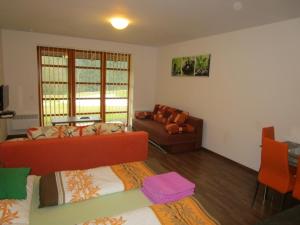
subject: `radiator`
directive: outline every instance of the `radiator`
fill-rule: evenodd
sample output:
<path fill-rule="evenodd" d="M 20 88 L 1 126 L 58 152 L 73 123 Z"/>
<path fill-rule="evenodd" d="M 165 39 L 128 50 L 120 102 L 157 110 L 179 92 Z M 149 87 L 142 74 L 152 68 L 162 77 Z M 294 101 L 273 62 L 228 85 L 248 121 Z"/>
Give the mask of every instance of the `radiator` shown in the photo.
<path fill-rule="evenodd" d="M 9 135 L 24 134 L 28 128 L 33 127 L 39 126 L 39 117 L 40 116 L 32 114 L 34 115 L 17 115 L 12 119 L 7 120 L 8 129 L 8 133 Z"/>

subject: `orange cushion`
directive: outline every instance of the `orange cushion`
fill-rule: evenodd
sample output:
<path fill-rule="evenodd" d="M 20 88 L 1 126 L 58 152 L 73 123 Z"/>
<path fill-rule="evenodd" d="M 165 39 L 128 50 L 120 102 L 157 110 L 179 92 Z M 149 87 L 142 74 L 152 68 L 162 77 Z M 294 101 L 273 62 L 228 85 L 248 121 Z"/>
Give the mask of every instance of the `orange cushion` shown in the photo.
<path fill-rule="evenodd" d="M 189 115 L 188 112 L 180 112 L 182 113 L 178 113 L 174 119 L 173 122 L 179 125 L 184 124 L 188 118 Z"/>
<path fill-rule="evenodd" d="M 135 114 L 135 118 L 140 119 L 151 119 L 153 114 L 152 112 L 146 111 L 136 111 Z"/>

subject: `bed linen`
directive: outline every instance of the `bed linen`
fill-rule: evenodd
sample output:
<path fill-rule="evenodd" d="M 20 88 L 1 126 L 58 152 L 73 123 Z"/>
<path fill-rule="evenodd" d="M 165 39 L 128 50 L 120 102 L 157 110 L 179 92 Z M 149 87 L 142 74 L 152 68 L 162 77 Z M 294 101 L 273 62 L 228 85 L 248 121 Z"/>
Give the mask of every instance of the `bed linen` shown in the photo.
<path fill-rule="evenodd" d="M 123 212 L 130 211 L 135 209 L 144 207 L 148 206 L 152 204 L 143 194 L 139 189 L 136 189 L 107 195 L 85 201 L 75 203 L 43 208 L 39 208 L 39 181 L 40 177 L 36 177 L 34 184 L 31 207 L 30 216 L 30 225 L 74 225 L 74 224 L 104 216 L 111 216 L 119 214 Z"/>
<path fill-rule="evenodd" d="M 197 200 L 192 197 L 187 197 L 180 200 L 164 204 L 158 204 L 138 209 L 128 212 L 123 213 L 119 215 L 110 217 L 102 217 L 84 222 L 76 225 L 116 225 L 114 224 L 123 225 L 137 225 L 141 224 L 146 225 L 180 225 L 178 224 L 187 225 L 215 225 L 220 224 L 210 216 L 202 207 Z"/>
<path fill-rule="evenodd" d="M 4 200 L 0 200 L 0 225 L 9 225 L 7 224 L 16 225 L 28 225 L 29 223 L 30 208 L 31 206 L 33 188 L 35 177 L 34 175 L 29 175 L 31 176 L 27 176 L 27 182 L 26 186 L 27 196 L 25 200 L 16 200 L 12 199 Z"/>
<path fill-rule="evenodd" d="M 130 163 L 126 163 L 109 166 L 99 167 L 86 170 L 76 170 L 55 172 L 42 177 L 40 181 L 40 207 L 60 205 L 67 203 L 73 203 L 98 197 L 113 193 L 131 190 L 134 189 L 141 188 L 144 179 L 155 174 L 143 162 L 132 162 Z"/>

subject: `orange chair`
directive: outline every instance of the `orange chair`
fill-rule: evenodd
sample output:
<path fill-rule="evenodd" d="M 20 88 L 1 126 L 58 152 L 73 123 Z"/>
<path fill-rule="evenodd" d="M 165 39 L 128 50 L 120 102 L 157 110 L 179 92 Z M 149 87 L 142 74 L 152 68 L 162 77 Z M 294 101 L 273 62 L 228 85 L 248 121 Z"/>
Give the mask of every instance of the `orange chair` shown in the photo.
<path fill-rule="evenodd" d="M 299 200 L 300 200 L 300 156 L 298 160 L 297 172 L 296 176 L 296 180 L 293 192 L 293 197 Z"/>
<path fill-rule="evenodd" d="M 294 186 L 295 180 L 293 176 L 290 172 L 288 162 L 288 144 L 275 141 L 269 138 L 263 138 L 262 146 L 261 163 L 260 171 L 259 171 L 255 194 L 253 198 L 252 205 L 254 205 L 258 190 L 260 184 L 262 184 L 284 195 L 283 196 L 281 207 L 282 208 L 284 204 L 287 193 L 292 191 Z"/>
<path fill-rule="evenodd" d="M 270 127 L 268 127 L 262 128 L 262 135 L 261 146 L 259 147 L 262 147 L 263 138 L 268 138 L 274 140 L 275 140 L 275 134 L 274 127 L 272 126 Z M 269 191 L 267 186 L 265 186 L 264 195 L 264 202 L 266 199 L 268 194 L 268 190 Z"/>
<path fill-rule="evenodd" d="M 260 143 L 263 143 L 263 138 L 268 138 L 274 140 L 275 140 L 275 133 L 273 125 L 272 127 L 266 127 L 262 129 L 262 142 Z"/>

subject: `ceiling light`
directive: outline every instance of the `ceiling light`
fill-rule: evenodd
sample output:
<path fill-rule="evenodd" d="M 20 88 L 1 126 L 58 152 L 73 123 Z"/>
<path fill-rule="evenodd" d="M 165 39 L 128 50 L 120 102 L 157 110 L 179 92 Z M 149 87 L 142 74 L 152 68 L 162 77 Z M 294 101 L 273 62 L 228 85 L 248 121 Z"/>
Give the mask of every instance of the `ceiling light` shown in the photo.
<path fill-rule="evenodd" d="M 127 19 L 123 18 L 112 18 L 110 21 L 113 27 L 119 30 L 125 29 L 128 26 L 129 22 Z"/>
<path fill-rule="evenodd" d="M 239 11 L 243 8 L 243 6 L 242 2 L 238 1 L 236 1 L 235 3 L 234 1 L 233 8 L 234 10 Z"/>

